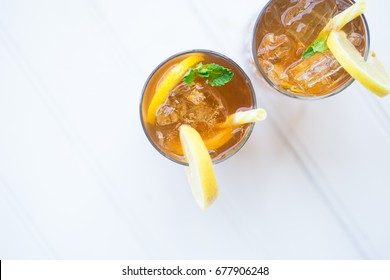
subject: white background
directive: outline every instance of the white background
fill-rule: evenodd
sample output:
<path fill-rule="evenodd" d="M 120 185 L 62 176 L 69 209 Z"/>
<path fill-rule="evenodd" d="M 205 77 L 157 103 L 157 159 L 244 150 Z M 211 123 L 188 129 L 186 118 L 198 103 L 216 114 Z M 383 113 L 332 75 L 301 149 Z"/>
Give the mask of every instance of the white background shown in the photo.
<path fill-rule="evenodd" d="M 297 101 L 272 91 L 255 73 L 249 59 L 249 44 L 254 20 L 264 5 L 264 0 L 224 1 L 188 0 L 143 1 L 125 0 L 69 0 L 65 1 L 37 0 L 0 0 L 0 258 L 17 259 L 231 259 L 390 259 L 390 96 L 381 100 L 356 83 L 339 95 L 317 102 Z M 237 155 L 215 167 L 220 188 L 220 197 L 208 211 L 201 213 L 193 199 L 182 167 L 162 157 L 147 140 L 140 125 L 138 108 L 143 84 L 156 65 L 172 54 L 194 48 L 204 48 L 221 52 L 239 63 L 252 79 L 258 98 L 258 106 L 267 109 L 269 120 L 257 124 L 249 141 Z M 368 0 L 367 17 L 371 32 L 371 45 L 386 66 L 390 70 L 389 1 Z"/>

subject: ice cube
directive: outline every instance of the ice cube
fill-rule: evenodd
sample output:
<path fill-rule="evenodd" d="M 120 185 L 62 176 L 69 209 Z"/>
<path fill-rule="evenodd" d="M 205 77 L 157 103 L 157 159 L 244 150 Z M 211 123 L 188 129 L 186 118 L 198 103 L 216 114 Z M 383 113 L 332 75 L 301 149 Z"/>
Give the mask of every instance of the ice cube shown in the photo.
<path fill-rule="evenodd" d="M 281 35 L 276 35 L 273 33 L 267 33 L 264 37 L 259 47 L 257 55 L 261 60 L 266 61 L 273 64 L 276 64 L 282 60 L 288 58 L 294 51 L 294 47 L 292 43 L 287 36 L 283 34 Z M 269 68 L 269 65 L 266 67 Z"/>
<path fill-rule="evenodd" d="M 301 43 L 306 46 L 310 45 L 333 16 L 337 10 L 337 5 L 336 0 L 298 0 L 294 6 L 291 6 L 284 11 L 281 17 L 282 23 L 286 29 L 286 31 L 290 36 L 294 37 L 296 41 Z"/>
<path fill-rule="evenodd" d="M 161 146 L 164 146 L 164 134 L 160 131 L 156 131 L 156 135 L 159 143 Z"/>
<path fill-rule="evenodd" d="M 176 112 L 175 108 L 167 105 L 162 105 L 158 110 L 156 116 L 156 120 L 158 125 L 163 126 L 170 125 L 176 123 L 179 119 L 179 114 Z"/>
<path fill-rule="evenodd" d="M 318 53 L 311 57 L 303 59 L 291 67 L 286 70 L 287 75 L 297 83 L 304 91 L 308 92 L 312 92 L 317 91 L 321 92 L 321 88 L 327 88 L 331 86 L 334 80 L 335 75 L 343 68 L 341 66 L 333 56 L 329 50 L 322 54 Z"/>
<path fill-rule="evenodd" d="M 270 62 L 262 60 L 263 61 L 260 61 L 263 71 L 268 74 L 269 73 L 271 73 L 274 69 L 274 65 Z"/>
<path fill-rule="evenodd" d="M 191 85 L 181 83 L 171 92 L 163 105 L 158 109 L 156 117 L 157 125 L 162 134 L 156 134 L 158 140 L 161 145 L 172 150 L 175 145 L 181 145 L 178 141 L 178 129 L 181 125 L 186 124 L 190 125 L 201 133 L 202 137 L 213 132 L 214 124 L 226 121 L 227 115 L 227 110 L 222 100 L 217 88 L 211 86 L 207 84 L 203 84 L 195 83 Z"/>
<path fill-rule="evenodd" d="M 197 105 L 201 104 L 206 98 L 205 96 L 199 89 L 195 88 L 187 95 L 187 100 L 188 100 L 194 104 Z"/>
<path fill-rule="evenodd" d="M 362 45 L 364 41 L 364 37 L 362 35 L 355 32 L 351 32 L 353 33 L 350 33 L 347 37 L 352 44 L 357 48 L 358 48 Z"/>
<path fill-rule="evenodd" d="M 184 117 L 184 120 L 188 122 L 193 126 L 203 126 L 199 128 L 204 128 L 202 122 L 210 126 L 222 120 L 223 121 L 226 116 L 226 110 L 223 104 L 221 99 L 216 95 L 216 89 L 209 86 L 204 86 L 200 88 L 198 87 L 191 91 L 191 95 L 188 96 L 191 101 L 188 107 L 187 113 Z"/>

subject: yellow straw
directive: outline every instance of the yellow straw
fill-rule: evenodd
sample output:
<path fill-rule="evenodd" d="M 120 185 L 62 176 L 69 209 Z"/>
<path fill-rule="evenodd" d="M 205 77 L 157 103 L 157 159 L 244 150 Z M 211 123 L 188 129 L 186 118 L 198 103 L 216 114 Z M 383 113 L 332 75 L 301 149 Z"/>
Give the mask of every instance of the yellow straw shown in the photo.
<path fill-rule="evenodd" d="M 266 111 L 263 109 L 254 109 L 252 110 L 244 111 L 235 113 L 229 116 L 226 122 L 220 124 L 220 126 L 225 127 L 229 125 L 239 125 L 256 122 L 257 121 L 261 121 L 266 119 L 267 115 Z"/>

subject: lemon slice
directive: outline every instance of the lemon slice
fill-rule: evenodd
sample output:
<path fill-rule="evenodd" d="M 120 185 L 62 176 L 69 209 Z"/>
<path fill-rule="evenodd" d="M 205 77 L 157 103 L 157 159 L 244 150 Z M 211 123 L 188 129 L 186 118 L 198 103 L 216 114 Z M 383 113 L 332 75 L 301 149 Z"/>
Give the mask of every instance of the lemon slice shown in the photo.
<path fill-rule="evenodd" d="M 210 150 L 216 150 L 224 145 L 234 136 L 232 127 L 228 127 L 222 129 L 217 133 L 211 137 L 207 138 L 202 138 L 204 142 L 207 149 Z M 176 145 L 176 143 L 170 146 L 169 145 L 168 150 L 173 153 L 180 156 L 184 154 L 182 145 Z"/>
<path fill-rule="evenodd" d="M 331 30 L 335 30 L 339 31 L 340 30 L 347 24 L 362 14 L 367 8 L 367 3 L 363 1 L 364 2 L 358 2 L 354 4 L 347 9 L 332 18 L 321 32 L 320 35 L 328 35 Z"/>
<path fill-rule="evenodd" d="M 212 164 L 212 160 L 202 139 L 198 132 L 190 126 L 182 125 L 180 128 L 180 138 L 184 153 L 185 156 L 189 165 L 186 169 L 186 171 L 193 195 L 200 208 L 203 210 L 208 208 L 218 195 L 218 188 Z"/>
<path fill-rule="evenodd" d="M 225 128 L 212 137 L 205 140 L 205 144 L 208 149 L 211 150 L 215 150 L 227 143 L 230 139 L 234 136 L 232 128 L 228 128 L 230 127 L 226 128 Z"/>
<path fill-rule="evenodd" d="M 303 54 L 303 58 L 307 58 L 313 55 L 318 52 L 324 53 L 328 48 L 326 43 L 329 35 L 332 30 L 340 30 L 347 24 L 362 14 L 367 7 L 367 2 L 359 2 L 354 4 L 347 9 L 332 18 L 322 30 L 319 34 L 314 42 L 305 50 Z"/>
<path fill-rule="evenodd" d="M 371 91 L 381 97 L 386 96 L 390 91 L 390 76 L 386 70 L 373 52 L 371 52 L 367 61 L 366 62 L 359 52 L 349 40 L 344 32 L 340 31 L 332 31 L 329 36 L 327 42 L 329 48 L 337 60 L 341 65 L 351 76 L 357 80 L 364 86 Z"/>
<path fill-rule="evenodd" d="M 178 85 L 188 70 L 204 59 L 202 54 L 194 54 L 186 58 L 169 70 L 164 76 L 158 85 L 152 100 L 149 106 L 147 114 L 147 121 L 152 124 L 154 124 L 156 116 L 156 112 L 160 105 L 164 103 L 171 90 L 177 85 Z"/>

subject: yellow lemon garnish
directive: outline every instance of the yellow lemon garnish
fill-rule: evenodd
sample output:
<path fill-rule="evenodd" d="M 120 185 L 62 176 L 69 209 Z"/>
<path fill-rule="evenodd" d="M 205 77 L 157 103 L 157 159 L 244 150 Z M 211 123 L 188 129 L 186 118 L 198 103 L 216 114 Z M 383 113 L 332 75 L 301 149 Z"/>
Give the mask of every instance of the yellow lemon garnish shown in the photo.
<path fill-rule="evenodd" d="M 169 70 L 164 76 L 161 80 L 158 85 L 155 93 L 149 106 L 147 114 L 147 122 L 154 124 L 156 116 L 157 109 L 163 104 L 168 96 L 170 91 L 173 89 L 180 83 L 184 76 L 190 68 L 194 67 L 197 63 L 202 62 L 204 58 L 202 54 L 194 54 L 186 58 Z"/>
<path fill-rule="evenodd" d="M 390 91 L 390 76 L 377 57 L 374 52 L 371 52 L 367 61 L 366 62 L 359 52 L 349 40 L 344 32 L 340 31 L 332 31 L 329 36 L 327 42 L 329 48 L 337 60 L 347 72 L 369 90 L 381 97 L 386 96 Z"/>
<path fill-rule="evenodd" d="M 183 124 L 180 128 L 180 138 L 184 153 L 184 154 L 189 165 L 186 169 L 187 176 L 192 190 L 193 195 L 197 203 L 202 210 L 208 208 L 218 195 L 218 187 L 213 168 L 211 158 L 205 145 L 199 133 L 193 128 Z"/>

